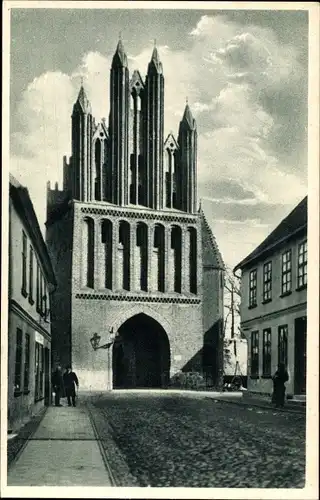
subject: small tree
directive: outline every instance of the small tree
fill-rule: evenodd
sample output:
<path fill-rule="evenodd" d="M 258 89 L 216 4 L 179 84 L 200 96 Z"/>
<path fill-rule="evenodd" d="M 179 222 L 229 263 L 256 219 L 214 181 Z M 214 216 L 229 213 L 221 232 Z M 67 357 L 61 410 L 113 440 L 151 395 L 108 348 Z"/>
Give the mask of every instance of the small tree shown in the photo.
<path fill-rule="evenodd" d="M 231 339 L 238 335 L 242 336 L 240 326 L 235 327 L 236 322 L 240 322 L 240 311 L 241 293 L 240 289 L 239 280 L 236 276 L 234 276 L 230 268 L 226 267 L 225 280 L 224 291 L 225 289 L 225 296 L 224 305 L 226 312 L 225 317 L 224 328 L 224 332 L 228 331 L 227 330 L 228 319 L 230 318 L 230 323 Z"/>

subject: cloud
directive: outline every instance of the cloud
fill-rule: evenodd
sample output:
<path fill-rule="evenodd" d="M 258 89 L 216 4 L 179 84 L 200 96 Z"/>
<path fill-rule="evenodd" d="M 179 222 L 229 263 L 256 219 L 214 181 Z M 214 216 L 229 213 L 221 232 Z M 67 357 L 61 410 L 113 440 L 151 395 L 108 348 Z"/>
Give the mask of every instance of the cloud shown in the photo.
<path fill-rule="evenodd" d="M 257 236 L 262 237 L 263 231 L 281 215 L 280 205 L 286 204 L 292 208 L 306 193 L 305 120 L 303 95 L 305 78 L 300 55 L 292 44 L 281 43 L 270 27 L 238 24 L 229 20 L 227 15 L 203 15 L 189 34 L 181 32 L 180 37 L 189 37 L 188 51 L 165 45 L 158 47 L 164 70 L 165 82 L 165 135 L 171 131 L 176 135 L 187 97 L 197 122 L 198 132 L 198 196 L 210 201 L 207 206 L 220 222 L 217 227 L 228 226 L 241 239 L 241 235 L 235 229 L 239 220 L 252 235 L 255 227 Z M 70 154 L 72 106 L 77 96 L 82 76 L 97 121 L 109 114 L 109 77 L 112 54 L 105 56 L 95 50 L 86 53 L 69 74 L 58 71 L 45 72 L 33 80 L 22 94 L 18 107 L 19 128 L 13 132 L 11 139 L 11 170 L 29 188 L 42 224 L 44 220 L 45 204 L 44 188 L 47 180 L 62 182 L 62 155 Z M 137 68 L 145 76 L 153 47 L 147 38 L 144 48 L 137 53 L 127 46 L 130 74 Z M 219 234 L 224 242 L 221 250 L 227 254 L 232 244 L 220 228 Z M 264 210 L 273 210 L 274 217 L 265 222 Z M 258 244 L 257 237 L 250 237 Z M 248 229 L 253 219 L 252 229 Z"/>

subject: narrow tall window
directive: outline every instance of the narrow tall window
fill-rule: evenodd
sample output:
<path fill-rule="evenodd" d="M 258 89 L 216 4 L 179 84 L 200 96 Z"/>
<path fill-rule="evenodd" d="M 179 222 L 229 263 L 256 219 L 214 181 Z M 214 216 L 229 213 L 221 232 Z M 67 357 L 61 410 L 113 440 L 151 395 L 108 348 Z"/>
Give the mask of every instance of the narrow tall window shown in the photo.
<path fill-rule="evenodd" d="M 265 262 L 263 269 L 263 301 L 266 302 L 270 301 L 272 298 L 272 262 L 270 261 L 266 263 Z"/>
<path fill-rule="evenodd" d="M 22 231 L 22 287 L 21 292 L 24 297 L 27 297 L 27 237 L 24 231 Z"/>
<path fill-rule="evenodd" d="M 139 279 L 139 285 L 141 290 L 147 291 L 148 283 L 148 258 L 151 258 L 148 255 L 148 228 L 146 224 L 142 223 L 138 223 L 136 231 L 136 244 L 139 250 L 139 255 L 138 262 L 140 263 L 139 268 L 140 268 Z"/>
<path fill-rule="evenodd" d="M 174 291 L 180 293 L 181 293 L 181 259 L 182 255 L 181 254 L 182 236 L 182 232 L 180 227 L 176 226 L 171 229 L 171 248 L 173 251 L 174 273 Z"/>
<path fill-rule="evenodd" d="M 40 344 L 37 342 L 35 342 L 35 400 L 38 400 L 39 398 L 39 355 L 39 350 Z"/>
<path fill-rule="evenodd" d="M 40 285 L 41 279 L 41 277 L 39 264 L 37 261 L 36 282 L 36 309 L 39 314 L 41 312 L 41 308 L 40 293 L 41 293 L 40 289 L 41 283 Z"/>
<path fill-rule="evenodd" d="M 15 392 L 20 392 L 22 388 L 22 379 L 21 381 L 22 375 L 22 330 L 19 328 L 17 328 L 16 333 L 16 345 L 15 366 L 15 377 L 14 388 Z"/>
<path fill-rule="evenodd" d="M 257 305 L 257 269 L 255 269 L 250 272 L 249 279 L 249 307 L 253 307 Z"/>
<path fill-rule="evenodd" d="M 42 274 L 40 270 L 40 308 L 39 306 L 41 316 L 43 316 L 43 304 L 44 286 L 44 279 Z"/>
<path fill-rule="evenodd" d="M 121 280 L 119 284 L 121 289 L 130 290 L 130 227 L 129 223 L 125 221 L 121 221 L 119 224 L 118 247 L 118 258 L 120 266 L 119 267 L 119 277 L 121 277 Z"/>
<path fill-rule="evenodd" d="M 306 287 L 307 283 L 307 241 L 301 243 L 298 248 L 298 284 L 297 282 L 298 288 Z"/>
<path fill-rule="evenodd" d="M 40 344 L 39 361 L 39 397 L 41 398 L 43 397 L 44 379 L 44 351 L 43 346 L 44 345 Z"/>
<path fill-rule="evenodd" d="M 43 294 L 42 301 L 43 315 L 45 319 L 46 320 L 47 320 L 49 308 L 48 307 L 48 299 L 47 288 L 46 283 L 44 278 L 43 281 Z"/>
<path fill-rule="evenodd" d="M 292 256 L 291 249 L 288 250 L 282 254 L 282 268 L 281 289 L 281 293 L 282 295 L 287 294 L 291 292 L 292 284 Z"/>
<path fill-rule="evenodd" d="M 165 253 L 164 245 L 165 231 L 163 225 L 155 225 L 154 230 L 154 242 L 153 247 L 156 254 L 157 279 L 157 290 L 163 292 L 164 292 L 164 274 L 165 258 L 164 251 Z"/>
<path fill-rule="evenodd" d="M 43 345 L 37 342 L 35 344 L 35 399 L 36 401 L 43 398 L 43 377 L 44 373 L 43 368 L 44 362 L 43 364 L 44 359 L 43 354 Z"/>
<path fill-rule="evenodd" d="M 83 267 L 82 265 L 83 278 L 82 282 L 85 287 L 94 288 L 94 220 L 87 218 L 89 219 L 84 219 L 83 224 L 82 247 L 82 251 Z"/>
<path fill-rule="evenodd" d="M 113 258 L 112 237 L 112 224 L 110 220 L 103 220 L 101 228 L 101 241 L 104 246 L 104 286 L 108 289 L 112 289 L 112 262 Z"/>
<path fill-rule="evenodd" d="M 34 283 L 33 276 L 34 260 L 34 256 L 33 249 L 30 245 L 29 262 L 29 302 L 32 304 L 34 304 L 33 295 L 33 289 Z"/>
<path fill-rule="evenodd" d="M 196 294 L 197 292 L 197 233 L 195 228 L 188 228 L 189 246 L 189 289 L 191 293 Z"/>
<path fill-rule="evenodd" d="M 24 391 L 28 391 L 29 390 L 30 370 L 30 335 L 26 333 L 25 338 L 25 349 L 24 370 Z"/>
<path fill-rule="evenodd" d="M 288 359 L 287 360 L 288 352 L 288 327 L 287 325 L 283 325 L 278 327 L 278 363 L 284 363 L 287 367 L 287 363 Z"/>
<path fill-rule="evenodd" d="M 99 138 L 98 138 L 95 143 L 95 175 L 94 194 L 95 200 L 100 201 L 101 199 L 101 150 L 102 150 L 101 146 L 101 142 Z"/>
<path fill-rule="evenodd" d="M 259 374 L 259 332 L 254 330 L 251 334 L 251 376 L 258 376 Z"/>
<path fill-rule="evenodd" d="M 263 330 L 263 376 L 271 376 L 271 328 L 269 328 Z"/>

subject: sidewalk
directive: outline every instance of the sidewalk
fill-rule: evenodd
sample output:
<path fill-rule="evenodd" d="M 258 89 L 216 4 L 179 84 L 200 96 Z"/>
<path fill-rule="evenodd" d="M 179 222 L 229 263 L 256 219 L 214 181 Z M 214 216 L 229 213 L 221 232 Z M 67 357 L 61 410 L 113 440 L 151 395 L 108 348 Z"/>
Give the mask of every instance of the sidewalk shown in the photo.
<path fill-rule="evenodd" d="M 271 397 L 260 396 L 255 394 L 250 393 L 245 391 L 242 397 L 238 398 L 232 397 L 228 398 L 226 395 L 223 399 L 223 401 L 228 403 L 237 404 L 243 406 L 257 407 L 274 411 L 281 412 L 295 413 L 301 415 L 306 415 L 306 405 L 302 402 L 287 400 L 285 402 L 284 408 L 275 408 L 271 403 Z M 235 393 L 226 393 L 224 393 L 230 395 Z"/>
<path fill-rule="evenodd" d="M 21 453 L 9 468 L 7 478 L 7 486 L 111 486 L 111 481 L 105 466 L 86 407 L 81 405 L 75 408 L 66 406 L 60 407 L 49 407 L 34 434 L 30 437 Z"/>

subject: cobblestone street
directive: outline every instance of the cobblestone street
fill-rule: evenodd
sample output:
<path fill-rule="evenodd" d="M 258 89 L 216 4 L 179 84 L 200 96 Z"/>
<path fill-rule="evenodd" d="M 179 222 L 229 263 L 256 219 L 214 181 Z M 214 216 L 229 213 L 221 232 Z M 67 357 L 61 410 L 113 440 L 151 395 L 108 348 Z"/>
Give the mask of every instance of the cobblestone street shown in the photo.
<path fill-rule="evenodd" d="M 299 415 L 205 399 L 192 399 L 174 395 L 163 395 L 114 393 L 94 401 L 93 414 L 96 426 L 113 466 L 117 465 L 121 485 L 129 485 L 136 480 L 138 486 L 205 487 L 304 488 L 305 472 L 305 415 Z M 117 446 L 113 451 L 110 443 L 110 433 Z"/>

